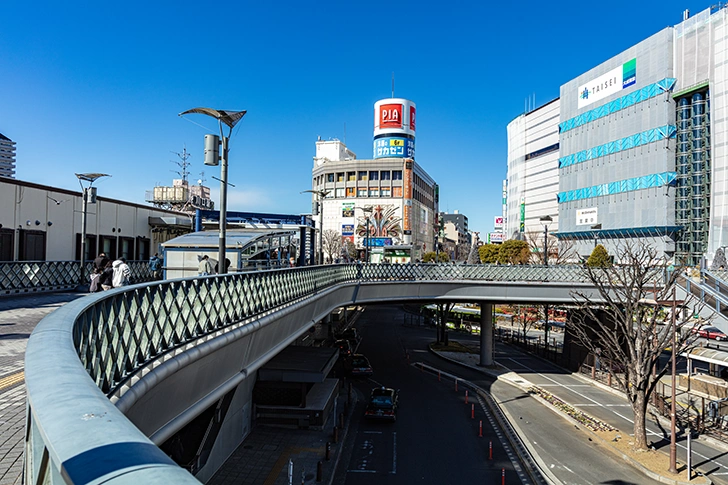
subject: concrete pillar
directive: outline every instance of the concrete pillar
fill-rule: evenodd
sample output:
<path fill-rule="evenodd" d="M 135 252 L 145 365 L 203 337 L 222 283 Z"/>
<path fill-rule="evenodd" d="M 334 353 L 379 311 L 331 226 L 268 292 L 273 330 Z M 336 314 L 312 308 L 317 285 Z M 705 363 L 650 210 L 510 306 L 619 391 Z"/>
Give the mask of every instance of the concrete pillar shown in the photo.
<path fill-rule="evenodd" d="M 481 329 L 480 336 L 480 366 L 490 367 L 494 365 L 493 338 L 493 305 L 490 303 L 481 303 L 480 320 L 480 325 Z"/>

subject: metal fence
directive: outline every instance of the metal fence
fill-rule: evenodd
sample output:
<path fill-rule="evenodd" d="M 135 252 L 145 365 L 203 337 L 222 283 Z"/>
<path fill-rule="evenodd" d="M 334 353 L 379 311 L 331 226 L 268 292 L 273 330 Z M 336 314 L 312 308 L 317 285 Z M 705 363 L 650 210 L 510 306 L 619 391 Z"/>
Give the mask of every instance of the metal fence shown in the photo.
<path fill-rule="evenodd" d="M 16 262 L 0 262 L 0 295 L 4 295 L 29 292 L 55 291 L 73 289 L 79 285 L 80 273 L 80 263 L 76 261 L 16 261 Z M 131 282 L 136 283 L 151 281 L 153 278 L 147 261 L 128 261 L 131 273 Z M 93 262 L 87 262 L 84 274 L 89 275 L 93 269 Z"/>
<path fill-rule="evenodd" d="M 138 284 L 95 294 L 70 303 L 45 318 L 31 335 L 26 352 L 26 382 L 28 398 L 26 445 L 25 483 L 88 483 L 90 474 L 103 472 L 105 481 L 152 483 L 195 483 L 194 478 L 179 469 L 137 429 L 132 426 L 106 397 L 137 372 L 163 355 L 202 337 L 340 285 L 356 282 L 476 281 L 589 283 L 584 268 L 577 266 L 508 266 L 433 264 L 343 264 L 260 271 Z M 73 287 L 78 280 L 78 262 L 57 263 L 5 263 L 7 274 L 21 275 L 5 288 L 47 288 L 63 284 Z M 128 463 L 111 460 L 115 464 L 104 470 L 82 460 L 86 458 L 104 461 L 101 452 L 130 454 Z M 132 277 L 138 281 L 150 277 L 147 262 L 133 262 Z M 142 455 L 144 463 L 133 461 Z"/>

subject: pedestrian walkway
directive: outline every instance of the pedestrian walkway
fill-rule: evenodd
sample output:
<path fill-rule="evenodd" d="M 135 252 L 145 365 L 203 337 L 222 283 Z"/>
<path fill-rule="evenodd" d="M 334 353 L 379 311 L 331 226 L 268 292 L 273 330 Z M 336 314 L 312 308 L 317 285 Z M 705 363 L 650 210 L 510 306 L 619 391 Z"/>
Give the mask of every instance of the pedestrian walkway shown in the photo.
<path fill-rule="evenodd" d="M 0 297 L 0 485 L 18 485 L 22 482 L 23 455 L 25 424 L 25 410 L 24 357 L 28 339 L 34 328 L 43 317 L 70 301 L 83 296 L 81 293 L 58 292 L 59 293 L 39 293 L 5 296 Z"/>

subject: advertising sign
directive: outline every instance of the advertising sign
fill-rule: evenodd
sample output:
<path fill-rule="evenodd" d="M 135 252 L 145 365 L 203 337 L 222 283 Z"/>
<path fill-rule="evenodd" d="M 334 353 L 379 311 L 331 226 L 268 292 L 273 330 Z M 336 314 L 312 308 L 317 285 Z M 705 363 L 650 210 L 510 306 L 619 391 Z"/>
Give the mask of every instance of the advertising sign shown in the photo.
<path fill-rule="evenodd" d="M 593 225 L 598 223 L 598 208 L 594 207 L 593 208 L 583 209 L 576 211 L 576 225 Z"/>
<path fill-rule="evenodd" d="M 353 203 L 343 203 L 342 206 L 342 217 L 345 218 L 351 218 L 355 217 L 355 208 L 354 210 L 355 204 Z"/>
<path fill-rule="evenodd" d="M 502 229 L 504 225 L 504 217 L 502 216 L 495 216 L 494 219 L 494 228 L 497 229 Z"/>
<path fill-rule="evenodd" d="M 506 240 L 505 235 L 504 233 L 496 232 L 491 232 L 489 235 L 489 243 L 493 244 L 496 243 L 502 243 Z"/>
<path fill-rule="evenodd" d="M 578 87 L 578 108 L 580 109 L 607 97 L 635 84 L 636 84 L 636 57 L 620 66 L 597 78 Z"/>
<path fill-rule="evenodd" d="M 414 105 L 410 105 L 410 117 L 409 115 L 410 121 L 410 128 L 412 132 L 416 132 L 416 108 Z"/>
<path fill-rule="evenodd" d="M 354 224 L 342 224 L 341 228 L 341 232 L 342 236 L 353 236 L 354 234 Z"/>
<path fill-rule="evenodd" d="M 379 247 L 388 246 L 392 245 L 392 238 L 369 238 L 369 247 Z M 368 245 L 367 244 L 367 238 L 364 238 L 363 241 L 364 246 Z"/>
<path fill-rule="evenodd" d="M 402 158 L 415 158 L 415 145 L 414 140 L 403 137 L 385 137 L 374 140 L 374 159 L 387 157 Z"/>
<path fill-rule="evenodd" d="M 521 198 L 520 211 L 520 219 L 519 230 L 521 233 L 525 232 L 525 198 Z"/>
<path fill-rule="evenodd" d="M 379 121 L 380 119 L 379 128 L 402 128 L 403 115 L 402 109 L 403 105 L 398 103 L 396 104 L 385 104 L 379 105 Z"/>

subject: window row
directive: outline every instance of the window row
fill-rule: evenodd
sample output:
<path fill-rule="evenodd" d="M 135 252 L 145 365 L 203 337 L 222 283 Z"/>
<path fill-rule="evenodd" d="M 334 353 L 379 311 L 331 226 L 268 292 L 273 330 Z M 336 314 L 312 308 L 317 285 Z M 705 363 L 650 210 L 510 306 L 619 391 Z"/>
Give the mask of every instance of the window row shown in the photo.
<path fill-rule="evenodd" d="M 342 182 L 366 181 L 389 180 L 403 180 L 403 174 L 402 170 L 384 171 L 355 171 L 331 173 L 325 175 L 327 183 Z"/>
<path fill-rule="evenodd" d="M 358 197 L 362 198 L 369 197 L 403 197 L 403 191 L 402 187 L 383 188 L 379 189 L 347 187 L 345 188 L 336 188 L 333 192 L 334 198 L 351 198 Z"/>

